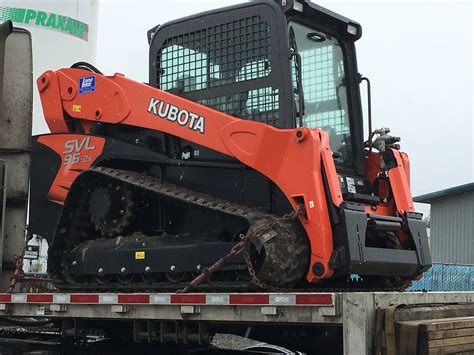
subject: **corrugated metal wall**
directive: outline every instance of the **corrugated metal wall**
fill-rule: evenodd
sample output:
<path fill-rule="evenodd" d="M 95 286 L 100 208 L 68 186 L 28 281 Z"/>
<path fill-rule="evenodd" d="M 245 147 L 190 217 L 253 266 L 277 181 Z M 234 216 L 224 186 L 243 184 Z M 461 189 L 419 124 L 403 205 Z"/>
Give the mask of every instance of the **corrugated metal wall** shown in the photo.
<path fill-rule="evenodd" d="M 474 265 L 443 264 L 437 263 L 432 266 L 428 271 L 424 273 L 422 279 L 413 282 L 411 286 L 406 291 L 474 291 Z"/>
<path fill-rule="evenodd" d="M 434 200 L 431 204 L 431 249 L 433 262 L 467 264 L 474 264 L 474 190 L 466 193 L 452 195 Z"/>

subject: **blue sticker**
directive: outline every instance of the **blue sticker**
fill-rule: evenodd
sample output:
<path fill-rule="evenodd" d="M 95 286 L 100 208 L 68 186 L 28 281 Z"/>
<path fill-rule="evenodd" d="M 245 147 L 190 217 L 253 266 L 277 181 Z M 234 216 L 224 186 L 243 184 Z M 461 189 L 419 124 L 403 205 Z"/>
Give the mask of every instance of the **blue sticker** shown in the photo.
<path fill-rule="evenodd" d="M 87 76 L 89 77 L 84 77 L 80 78 L 79 83 L 79 94 L 85 94 L 95 92 L 96 86 L 96 77 L 94 76 Z"/>

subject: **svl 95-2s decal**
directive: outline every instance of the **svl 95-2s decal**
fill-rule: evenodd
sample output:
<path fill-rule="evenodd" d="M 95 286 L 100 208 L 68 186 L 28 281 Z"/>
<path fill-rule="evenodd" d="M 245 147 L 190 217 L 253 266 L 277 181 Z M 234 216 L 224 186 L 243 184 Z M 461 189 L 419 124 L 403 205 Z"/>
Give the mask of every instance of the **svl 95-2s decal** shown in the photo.
<path fill-rule="evenodd" d="M 102 153 L 105 142 L 105 138 L 76 134 L 66 134 L 60 135 L 42 136 L 38 138 L 38 142 L 47 146 L 58 154 L 61 158 L 61 165 L 58 171 L 48 194 L 49 199 L 62 205 L 66 198 L 68 190 L 74 181 L 79 175 L 83 171 L 89 168 L 93 163 Z"/>
<path fill-rule="evenodd" d="M 78 164 L 78 163 L 82 162 L 86 163 L 94 160 L 93 155 L 94 153 L 87 154 L 87 151 L 92 151 L 97 150 L 95 146 L 91 144 L 91 137 L 89 136 L 81 139 L 74 139 L 66 141 L 64 145 L 63 158 L 63 164 L 66 165 Z"/>

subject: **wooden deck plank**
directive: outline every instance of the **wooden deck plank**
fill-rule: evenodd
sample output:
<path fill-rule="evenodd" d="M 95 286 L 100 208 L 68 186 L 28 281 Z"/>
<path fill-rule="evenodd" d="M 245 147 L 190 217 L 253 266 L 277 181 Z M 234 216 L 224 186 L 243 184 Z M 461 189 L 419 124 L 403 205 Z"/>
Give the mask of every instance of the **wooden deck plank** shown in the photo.
<path fill-rule="evenodd" d="M 474 346 L 474 336 L 468 336 L 464 337 L 450 338 L 446 339 L 432 340 L 428 341 L 428 347 L 429 349 L 434 348 L 440 348 L 450 346 L 460 345 L 471 344 Z"/>
<path fill-rule="evenodd" d="M 427 332 L 426 335 L 427 340 L 434 340 L 452 338 L 469 336 L 474 335 L 474 327 L 470 328 L 466 328 L 447 330 L 437 331 L 431 332 Z"/>

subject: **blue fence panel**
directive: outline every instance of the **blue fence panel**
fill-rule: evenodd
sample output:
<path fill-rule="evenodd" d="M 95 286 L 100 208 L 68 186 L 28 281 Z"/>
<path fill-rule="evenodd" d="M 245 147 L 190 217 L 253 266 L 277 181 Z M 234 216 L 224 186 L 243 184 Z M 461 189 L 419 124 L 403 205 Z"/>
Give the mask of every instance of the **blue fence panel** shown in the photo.
<path fill-rule="evenodd" d="M 417 281 L 413 282 L 411 286 L 406 291 L 474 291 L 474 265 L 442 264 L 435 264 L 423 275 L 423 278 Z"/>

